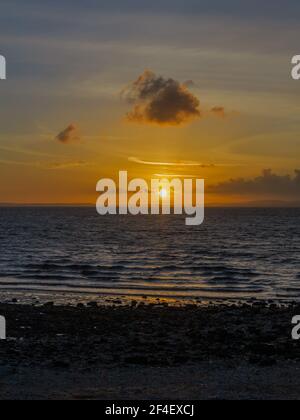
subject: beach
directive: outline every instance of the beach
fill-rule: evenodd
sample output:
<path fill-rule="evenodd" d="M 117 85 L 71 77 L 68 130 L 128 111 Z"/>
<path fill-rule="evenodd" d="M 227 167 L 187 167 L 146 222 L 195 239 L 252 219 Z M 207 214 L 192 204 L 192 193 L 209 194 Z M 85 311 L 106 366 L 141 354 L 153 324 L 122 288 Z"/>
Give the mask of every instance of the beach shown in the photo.
<path fill-rule="evenodd" d="M 168 399 L 172 400 L 273 399 L 298 399 L 300 395 L 300 381 L 298 373 L 300 366 L 299 342 L 291 340 L 292 318 L 300 312 L 300 304 L 256 301 L 240 302 L 230 304 L 212 303 L 184 303 L 175 306 L 163 300 L 151 300 L 145 299 L 125 301 L 108 298 L 109 304 L 91 302 L 60 306 L 49 302 L 23 305 L 17 302 L 0 303 L 0 314 L 7 318 L 7 341 L 0 341 L 0 399 L 48 399 L 127 400 Z"/>

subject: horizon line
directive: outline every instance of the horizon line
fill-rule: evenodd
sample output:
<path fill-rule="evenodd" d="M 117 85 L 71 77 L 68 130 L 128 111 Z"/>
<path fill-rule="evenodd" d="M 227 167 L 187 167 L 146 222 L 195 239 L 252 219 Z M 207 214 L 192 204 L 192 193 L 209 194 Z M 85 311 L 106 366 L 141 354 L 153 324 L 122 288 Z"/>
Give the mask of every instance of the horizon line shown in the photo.
<path fill-rule="evenodd" d="M 300 202 L 285 202 L 275 201 L 257 202 L 253 202 L 237 203 L 208 203 L 204 206 L 207 208 L 296 208 L 300 208 Z M 4 208 L 24 207 L 57 207 L 55 208 L 64 207 L 90 207 L 96 207 L 96 204 L 92 203 L 26 203 L 6 202 L 0 203 L 0 207 Z"/>

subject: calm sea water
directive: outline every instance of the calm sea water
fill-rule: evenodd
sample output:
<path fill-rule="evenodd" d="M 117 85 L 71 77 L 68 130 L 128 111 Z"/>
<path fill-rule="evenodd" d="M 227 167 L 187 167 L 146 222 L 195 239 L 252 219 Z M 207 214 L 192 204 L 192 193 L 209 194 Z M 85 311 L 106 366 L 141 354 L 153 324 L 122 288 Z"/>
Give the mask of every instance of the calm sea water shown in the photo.
<path fill-rule="evenodd" d="M 197 227 L 186 227 L 183 218 L 175 216 L 155 216 L 147 217 L 117 216 L 99 217 L 93 208 L 0 208 L 0 289 L 39 290 L 53 292 L 99 293 L 134 294 L 141 295 L 216 298 L 265 298 L 300 299 L 300 209 L 207 209 L 205 225 Z"/>

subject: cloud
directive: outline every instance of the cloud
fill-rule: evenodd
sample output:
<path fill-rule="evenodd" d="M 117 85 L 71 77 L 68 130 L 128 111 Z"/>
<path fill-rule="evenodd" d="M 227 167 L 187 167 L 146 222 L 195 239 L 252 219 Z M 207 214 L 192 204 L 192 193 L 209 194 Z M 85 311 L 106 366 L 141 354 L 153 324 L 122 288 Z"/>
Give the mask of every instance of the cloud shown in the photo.
<path fill-rule="evenodd" d="M 14 147 L 9 147 L 1 146 L 0 149 L 1 151 L 9 153 L 25 155 L 31 156 L 46 157 L 54 157 L 56 156 L 48 153 L 44 153 L 39 151 L 23 149 Z"/>
<path fill-rule="evenodd" d="M 182 161 L 170 162 L 150 161 L 146 161 L 141 159 L 137 157 L 129 157 L 128 160 L 129 161 L 137 164 L 153 166 L 177 167 L 196 167 L 204 169 L 208 168 L 225 167 L 240 167 L 245 165 L 233 163 L 205 163 L 194 161 Z"/>
<path fill-rule="evenodd" d="M 146 70 L 136 81 L 128 86 L 122 93 L 122 98 L 126 100 L 129 104 L 133 105 L 133 110 L 126 115 L 127 121 L 143 124 L 154 124 L 164 126 L 180 126 L 197 119 L 201 118 L 202 114 L 200 108 L 200 103 L 197 97 L 193 95 L 185 84 L 181 84 L 173 79 L 168 79 L 156 76 L 154 72 Z"/>
<path fill-rule="evenodd" d="M 61 170 L 72 169 L 76 168 L 83 167 L 90 165 L 88 162 L 84 161 L 75 161 L 73 162 L 58 162 L 50 163 L 43 165 L 45 169 L 54 170 Z"/>
<path fill-rule="evenodd" d="M 183 84 L 171 78 L 165 78 L 157 75 L 150 70 L 146 70 L 137 80 L 125 88 L 121 93 L 121 98 L 134 107 L 126 116 L 127 121 L 142 124 L 153 124 L 163 126 L 181 126 L 201 118 L 211 115 L 224 118 L 226 115 L 224 107 L 219 106 L 213 107 L 210 111 L 205 111 L 200 108 L 200 100 L 189 90 L 197 85 L 191 80 L 187 80 Z"/>
<path fill-rule="evenodd" d="M 67 144 L 76 142 L 80 141 L 80 138 L 79 131 L 76 125 L 72 124 L 70 124 L 67 128 L 62 131 L 57 135 L 56 140 L 64 144 Z"/>
<path fill-rule="evenodd" d="M 147 161 L 145 161 L 135 157 L 130 157 L 127 159 L 131 162 L 144 165 L 155 166 L 159 166 L 180 167 L 193 167 L 208 168 L 212 168 L 216 166 L 212 164 L 204 164 L 199 162 L 189 161 L 168 162 Z"/>
<path fill-rule="evenodd" d="M 269 169 L 263 171 L 262 175 L 253 179 L 248 180 L 243 178 L 237 179 L 232 179 L 228 181 L 209 187 L 208 192 L 217 193 L 241 194 L 242 195 L 253 194 L 257 195 L 264 194 L 264 195 L 268 194 L 288 196 L 292 196 L 298 199 L 300 198 L 300 170 L 295 170 L 295 176 L 286 175 L 282 176 L 274 173 Z"/>
<path fill-rule="evenodd" d="M 160 178 L 160 179 L 165 178 L 183 178 L 187 179 L 190 178 L 197 178 L 197 176 L 196 175 L 178 174 L 154 174 L 154 176 Z"/>
<path fill-rule="evenodd" d="M 46 170 L 64 170 L 77 168 L 82 167 L 89 166 L 92 164 L 91 163 L 83 161 L 77 161 L 71 162 L 73 161 L 65 162 L 46 162 L 32 161 L 34 162 L 26 161 L 13 160 L 5 159 L 0 159 L 0 165 L 8 165 L 29 166 L 35 168 Z"/>
<path fill-rule="evenodd" d="M 213 107 L 210 112 L 214 115 L 222 118 L 225 118 L 226 116 L 225 108 L 224 107 L 220 107 L 216 106 L 217 107 Z"/>

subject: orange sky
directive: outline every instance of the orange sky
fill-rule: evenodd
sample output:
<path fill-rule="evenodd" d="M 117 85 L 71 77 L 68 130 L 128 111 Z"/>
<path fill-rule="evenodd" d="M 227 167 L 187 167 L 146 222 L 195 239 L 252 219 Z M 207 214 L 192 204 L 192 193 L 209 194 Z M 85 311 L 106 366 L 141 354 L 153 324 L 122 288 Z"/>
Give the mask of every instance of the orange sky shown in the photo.
<path fill-rule="evenodd" d="M 290 59 L 296 52 L 295 37 L 300 27 L 289 17 L 274 16 L 267 21 L 250 14 L 229 17 L 224 13 L 206 10 L 205 16 L 200 10 L 188 16 L 175 11 L 173 16 L 160 9 L 134 11 L 125 5 L 123 13 L 100 8 L 92 12 L 76 3 L 71 15 L 65 16 L 47 5 L 33 13 L 31 8 L 21 17 L 8 4 L 3 12 L 20 22 L 12 29 L 3 21 L 0 27 L 2 52 L 8 60 L 8 81 L 0 81 L 0 203 L 95 203 L 97 196 L 95 190 L 98 179 L 109 177 L 116 179 L 120 170 L 129 170 L 129 177 L 150 179 L 159 176 L 204 177 L 207 188 L 206 200 L 208 204 L 239 204 L 258 202 L 284 202 L 288 204 L 300 203 L 300 176 L 294 172 L 300 167 L 299 84 L 290 78 Z M 57 24 L 57 33 L 50 31 Z"/>

